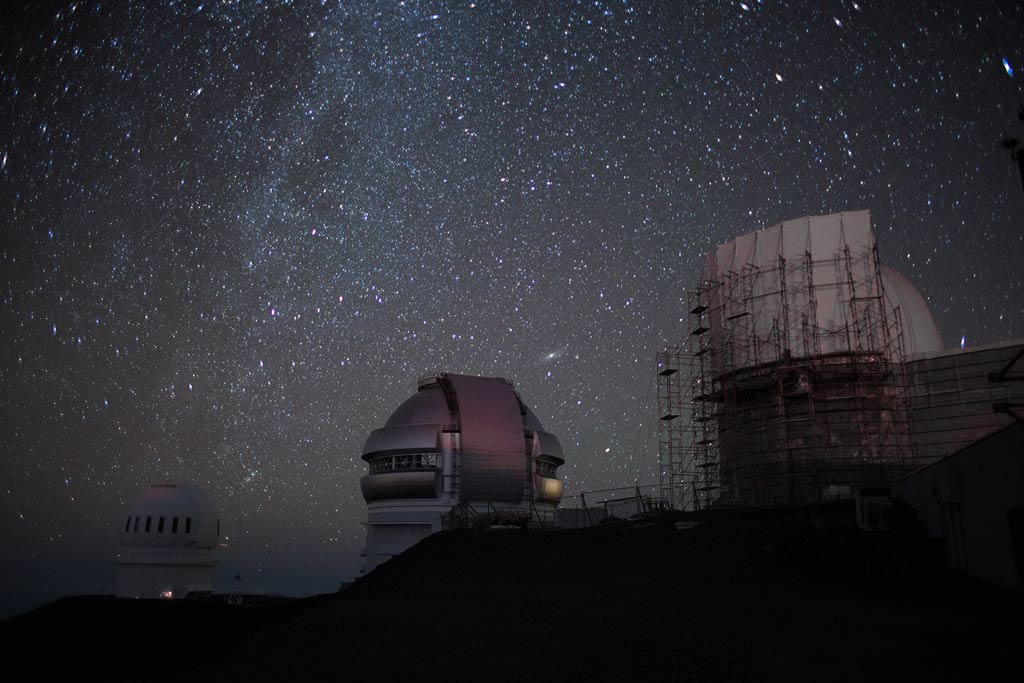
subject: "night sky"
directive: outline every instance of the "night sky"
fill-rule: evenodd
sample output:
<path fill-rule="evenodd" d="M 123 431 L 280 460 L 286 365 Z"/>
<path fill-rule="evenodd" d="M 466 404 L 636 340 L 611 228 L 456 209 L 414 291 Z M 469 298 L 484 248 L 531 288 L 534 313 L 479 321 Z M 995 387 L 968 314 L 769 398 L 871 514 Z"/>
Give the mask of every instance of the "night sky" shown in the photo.
<path fill-rule="evenodd" d="M 365 509 L 359 490 L 363 439 L 432 371 L 507 376 L 565 448 L 568 492 L 656 481 L 654 352 L 683 335 L 685 288 L 697 279 L 703 251 L 738 234 L 804 215 L 870 208 L 884 262 L 912 279 L 927 298 L 948 344 L 973 345 L 1024 336 L 1024 201 L 1018 169 L 999 142 L 1024 130 L 1015 113 L 1024 100 L 1024 10 L 1019 2 L 805 2 L 340 3 L 332 2 L 78 2 L 5 13 L 0 55 L 0 213 L 2 220 L 0 527 L 0 614 L 70 592 L 112 592 L 117 521 L 130 500 L 156 480 L 192 480 L 209 490 L 224 522 L 218 587 L 239 572 L 247 589 L 298 594 L 332 590 L 359 569 Z"/>

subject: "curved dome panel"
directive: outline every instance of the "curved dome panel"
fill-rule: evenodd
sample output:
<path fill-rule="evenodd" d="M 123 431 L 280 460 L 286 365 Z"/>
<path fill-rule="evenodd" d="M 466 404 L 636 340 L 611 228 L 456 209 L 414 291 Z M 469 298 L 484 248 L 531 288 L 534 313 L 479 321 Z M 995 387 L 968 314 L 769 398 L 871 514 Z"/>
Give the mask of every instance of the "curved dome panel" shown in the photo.
<path fill-rule="evenodd" d="M 524 414 L 522 403 L 509 382 L 502 378 L 447 374 L 444 378 L 456 398 L 459 413 L 460 445 L 462 456 L 460 475 L 461 494 L 468 499 L 517 503 L 523 500 L 527 488 L 529 455 L 526 450 Z"/>
<path fill-rule="evenodd" d="M 372 432 L 364 444 L 362 452 L 364 459 L 375 453 L 402 451 L 433 451 L 439 449 L 438 436 L 441 428 L 456 423 L 456 418 L 449 409 L 446 396 L 438 384 L 420 386 L 418 391 L 403 402 L 390 416 L 383 427 Z"/>
<path fill-rule="evenodd" d="M 403 402 L 392 414 L 387 421 L 385 427 L 391 427 L 413 425 L 443 425 L 455 422 L 442 389 L 437 385 L 422 387 L 418 392 Z"/>
<path fill-rule="evenodd" d="M 524 421 L 527 428 L 535 430 L 544 430 L 543 426 L 532 410 L 528 406 L 524 406 L 526 411 Z"/>
<path fill-rule="evenodd" d="M 439 430 L 439 425 L 435 424 L 425 425 L 396 426 L 386 427 L 373 431 L 364 445 L 362 457 L 366 459 L 375 453 L 383 453 L 401 451 L 413 452 L 418 451 L 426 452 L 439 450 L 438 438 Z"/>
<path fill-rule="evenodd" d="M 924 297 L 909 279 L 887 266 L 881 266 L 881 275 L 886 298 L 891 308 L 899 308 L 907 354 L 942 350 L 943 346 L 941 335 Z"/>
<path fill-rule="evenodd" d="M 555 458 L 564 462 L 564 455 L 559 441 L 556 436 L 545 431 L 539 429 L 535 431 L 539 441 L 539 454 Z"/>

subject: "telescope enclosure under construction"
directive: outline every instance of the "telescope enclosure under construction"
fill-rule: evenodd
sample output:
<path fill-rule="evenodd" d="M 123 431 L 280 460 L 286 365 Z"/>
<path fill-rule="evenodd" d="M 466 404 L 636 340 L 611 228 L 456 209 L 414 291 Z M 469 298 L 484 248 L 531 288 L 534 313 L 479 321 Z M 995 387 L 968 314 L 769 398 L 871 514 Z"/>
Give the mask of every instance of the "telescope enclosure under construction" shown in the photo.
<path fill-rule="evenodd" d="M 917 467 L 904 362 L 907 353 L 941 349 L 941 339 L 923 298 L 906 278 L 881 265 L 868 211 L 796 219 L 737 238 L 708 254 L 702 279 L 688 294 L 687 330 L 682 341 L 658 354 L 659 449 L 663 494 L 674 508 L 697 509 L 713 506 L 793 504 L 846 496 L 859 489 L 888 486 Z"/>

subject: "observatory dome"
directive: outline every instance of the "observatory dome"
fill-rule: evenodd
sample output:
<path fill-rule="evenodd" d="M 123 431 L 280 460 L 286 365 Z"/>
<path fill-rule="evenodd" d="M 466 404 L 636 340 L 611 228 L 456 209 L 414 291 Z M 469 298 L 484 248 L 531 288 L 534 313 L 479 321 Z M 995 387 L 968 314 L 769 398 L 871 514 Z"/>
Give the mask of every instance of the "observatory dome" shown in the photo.
<path fill-rule="evenodd" d="M 363 450 L 363 460 L 369 459 L 370 454 L 417 447 L 432 448 L 436 446 L 438 430 L 446 427 L 457 431 L 460 416 L 457 403 L 452 406 L 439 378 L 431 377 L 420 381 L 418 391 L 403 402 L 390 416 L 382 429 L 375 430 L 366 441 Z M 563 454 L 557 438 L 547 433 L 540 421 L 529 407 L 522 403 L 506 381 L 500 380 L 506 387 L 495 383 L 489 391 L 484 392 L 484 400 L 491 398 L 503 388 L 509 389 L 519 404 L 519 415 L 511 420 L 520 424 L 524 428 L 544 435 L 548 453 L 561 459 Z"/>
<path fill-rule="evenodd" d="M 557 438 L 545 430 L 535 414 L 523 403 L 511 383 L 502 378 L 444 374 L 420 379 L 416 393 L 400 404 L 381 428 L 372 432 L 364 444 L 361 458 L 369 464 L 369 473 L 361 479 L 361 491 L 368 505 L 366 569 L 370 569 L 443 527 L 443 517 L 456 509 L 485 510 L 526 523 L 534 514 L 552 514 L 563 493 L 563 484 L 555 472 L 565 461 Z"/>
<path fill-rule="evenodd" d="M 154 548 L 193 548 L 211 550 L 215 548 L 219 534 L 219 522 L 216 511 L 208 495 L 197 486 L 187 483 L 162 483 L 153 485 L 130 506 L 121 534 L 120 542 L 122 547 L 140 546 Z"/>
<path fill-rule="evenodd" d="M 118 597 L 181 597 L 211 593 L 215 550 L 220 532 L 220 523 L 214 506 L 208 495 L 196 485 L 187 483 L 160 483 L 151 486 L 129 507 L 119 526 L 119 547 L 116 559 L 118 566 L 117 593 Z"/>
<path fill-rule="evenodd" d="M 897 371 L 909 355 L 942 349 L 941 337 L 923 296 L 906 277 L 883 265 L 869 211 L 853 211 L 820 216 L 805 216 L 739 236 L 708 253 L 702 280 L 690 295 L 687 356 L 691 358 L 700 392 L 690 401 L 698 431 L 693 458 L 699 470 L 694 494 L 700 507 L 725 501 L 729 506 L 811 502 L 861 489 L 889 486 L 914 466 L 907 446 L 910 432 L 902 396 L 906 388 Z M 666 367 L 660 373 L 664 386 L 674 390 L 672 373 L 686 368 L 680 360 L 678 368 Z M 662 420 L 679 418 L 680 410 L 665 410 Z"/>
<path fill-rule="evenodd" d="M 443 391 L 438 383 L 419 387 L 418 391 L 407 399 L 394 411 L 386 422 L 385 427 L 398 427 L 410 425 L 436 425 L 447 424 L 454 421 L 452 414 Z"/>
<path fill-rule="evenodd" d="M 891 308 L 899 310 L 905 341 L 905 350 L 907 354 L 938 351 L 943 348 L 941 335 L 924 297 L 910 280 L 896 271 L 883 265 L 880 272 L 887 300 Z"/>

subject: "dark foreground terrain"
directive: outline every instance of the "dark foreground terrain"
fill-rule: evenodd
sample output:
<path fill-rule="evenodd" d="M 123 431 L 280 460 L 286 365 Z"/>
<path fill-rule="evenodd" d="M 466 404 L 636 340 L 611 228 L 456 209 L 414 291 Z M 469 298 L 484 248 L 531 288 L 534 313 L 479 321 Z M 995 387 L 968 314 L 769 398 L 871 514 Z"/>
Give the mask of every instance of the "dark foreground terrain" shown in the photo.
<path fill-rule="evenodd" d="M 936 551 L 910 523 L 899 532 L 867 535 L 853 527 L 851 506 L 843 504 L 800 510 L 662 518 L 653 522 L 611 524 L 579 531 L 455 531 L 433 536 L 338 595 L 239 607 L 214 602 L 193 604 L 88 598 L 68 599 L 0 624 L 0 648 L 9 667 L 24 662 L 36 678 L 259 681 L 268 680 L 690 681 L 733 680 L 1018 680 L 1024 649 L 1024 596 L 944 573 Z"/>

